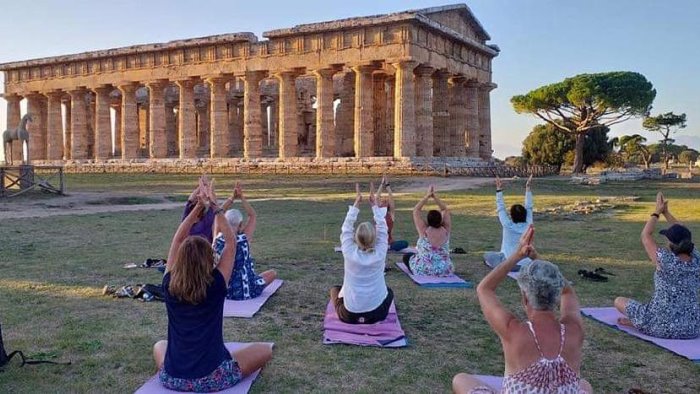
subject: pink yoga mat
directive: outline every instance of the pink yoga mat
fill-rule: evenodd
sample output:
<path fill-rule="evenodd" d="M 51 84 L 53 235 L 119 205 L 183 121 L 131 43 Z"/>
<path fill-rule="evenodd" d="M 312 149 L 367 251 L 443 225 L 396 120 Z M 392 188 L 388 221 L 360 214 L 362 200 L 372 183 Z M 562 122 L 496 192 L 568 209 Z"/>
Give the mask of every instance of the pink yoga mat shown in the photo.
<path fill-rule="evenodd" d="M 260 310 L 263 305 L 282 285 L 284 281 L 276 278 L 273 282 L 264 289 L 260 296 L 249 300 L 242 301 L 226 300 L 224 304 L 223 313 L 223 317 L 234 317 L 251 318 Z"/>
<path fill-rule="evenodd" d="M 329 302 L 325 311 L 323 342 L 325 344 L 346 344 L 364 346 L 391 347 L 403 347 L 407 346 L 407 341 L 404 332 L 401 327 L 395 306 L 393 302 L 390 307 L 389 313 L 384 321 L 373 324 L 348 324 L 340 321 L 333 305 Z"/>
<path fill-rule="evenodd" d="M 498 392 L 502 389 L 503 376 L 478 375 L 473 375 L 477 378 Z"/>
<path fill-rule="evenodd" d="M 464 280 L 454 274 L 446 277 L 430 276 L 414 275 L 410 272 L 405 264 L 401 262 L 396 263 L 396 265 L 399 269 L 408 275 L 414 282 L 423 287 L 438 288 L 442 287 L 447 288 L 469 288 L 473 287 L 472 283 Z"/>
<path fill-rule="evenodd" d="M 164 388 L 160 383 L 156 374 L 142 386 L 136 390 L 135 394 L 155 394 L 178 393 L 177 391 L 174 391 Z M 244 394 L 248 392 L 261 370 L 260 369 L 242 380 L 232 388 L 220 392 L 218 393 L 237 394 Z M 230 342 L 225 344 L 226 347 L 230 352 L 247 345 L 247 343 Z"/>
<path fill-rule="evenodd" d="M 603 308 L 582 308 L 581 313 L 586 316 L 612 327 L 625 332 L 640 339 L 650 342 L 669 351 L 700 364 L 700 338 L 683 340 L 665 339 L 652 337 L 641 333 L 637 329 L 630 327 L 618 325 L 617 318 L 624 316 L 613 307 L 605 307 Z"/>
<path fill-rule="evenodd" d="M 414 247 L 408 247 L 398 251 L 390 250 L 388 250 L 387 254 L 400 254 L 417 253 L 417 249 Z M 337 246 L 333 248 L 335 252 L 342 252 L 342 248 L 341 246 Z"/>

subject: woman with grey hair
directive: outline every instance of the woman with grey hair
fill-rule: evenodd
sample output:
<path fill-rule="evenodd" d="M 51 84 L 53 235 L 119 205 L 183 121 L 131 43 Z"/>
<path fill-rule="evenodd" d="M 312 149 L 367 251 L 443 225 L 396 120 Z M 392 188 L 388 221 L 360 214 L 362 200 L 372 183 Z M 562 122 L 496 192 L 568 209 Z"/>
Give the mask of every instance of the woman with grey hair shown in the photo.
<path fill-rule="evenodd" d="M 222 207 L 225 211 L 226 219 L 236 235 L 237 245 L 234 266 L 228 285 L 226 298 L 232 300 L 245 300 L 254 298 L 259 296 L 267 285 L 276 279 L 277 275 L 275 270 L 268 270 L 258 275 L 255 271 L 255 262 L 250 253 L 250 244 L 257 225 L 257 219 L 256 212 L 244 196 L 241 185 L 237 182 L 235 186 L 233 195 L 226 200 Z M 216 261 L 218 261 L 225 245 L 224 240 L 215 228 L 213 233 L 217 235 L 213 243 Z M 238 209 L 230 209 L 236 198 L 240 199 L 243 207 L 248 217 L 245 222 L 243 216 Z"/>
<path fill-rule="evenodd" d="M 534 228 L 530 227 L 521 237 L 518 250 L 505 261 L 492 270 L 478 285 L 477 293 L 484 316 L 501 341 L 505 358 L 505 376 L 501 393 L 592 393 L 591 385 L 579 376 L 584 334 L 578 299 L 573 289 L 569 286 L 556 265 L 539 259 L 533 245 Z M 534 261 L 521 268 L 518 280 L 523 304 L 528 321 L 522 322 L 511 312 L 505 308 L 496 294 L 496 289 L 518 262 L 527 256 Z M 474 376 L 461 373 L 453 378 L 453 389 L 455 393 L 496 393 L 495 389 L 487 385 Z M 555 311 L 558 303 L 561 311 L 558 318 Z"/>
<path fill-rule="evenodd" d="M 617 297 L 614 302 L 615 307 L 626 317 L 619 318 L 618 323 L 634 327 L 644 334 L 660 338 L 677 339 L 692 339 L 700 336 L 700 305 L 698 301 L 698 290 L 700 290 L 700 254 L 694 246 L 691 232 L 672 215 L 668 208 L 668 202 L 660 191 L 657 195 L 656 209 L 650 216 L 641 234 L 641 240 L 648 257 L 656 266 L 654 277 L 654 293 L 649 303 L 643 303 L 624 297 Z M 659 219 L 660 215 L 664 216 L 670 227 L 659 232 L 668 239 L 667 248 L 659 248 L 653 236 L 654 229 Z"/>

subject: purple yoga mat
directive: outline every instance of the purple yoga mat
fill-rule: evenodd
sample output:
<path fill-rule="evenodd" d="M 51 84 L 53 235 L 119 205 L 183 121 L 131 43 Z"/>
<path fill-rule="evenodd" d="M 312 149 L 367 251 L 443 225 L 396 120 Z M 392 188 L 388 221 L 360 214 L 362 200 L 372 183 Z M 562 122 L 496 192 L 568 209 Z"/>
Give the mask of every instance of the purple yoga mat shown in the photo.
<path fill-rule="evenodd" d="M 652 337 L 641 333 L 637 329 L 630 327 L 618 325 L 617 319 L 624 316 L 613 307 L 604 307 L 602 308 L 582 308 L 581 313 L 586 316 L 641 339 L 652 343 L 656 345 L 695 362 L 700 364 L 700 338 L 683 340 L 665 339 Z"/>
<path fill-rule="evenodd" d="M 473 375 L 481 381 L 489 386 L 498 392 L 502 389 L 503 376 L 477 375 Z"/>
<path fill-rule="evenodd" d="M 179 393 L 174 391 L 164 388 L 160 383 L 156 374 L 142 386 L 136 390 L 135 394 L 156 394 Z M 252 385 L 259 374 L 261 370 L 257 370 L 252 374 L 242 380 L 232 388 L 218 392 L 220 393 L 235 394 L 243 394 L 248 393 Z M 225 344 L 226 348 L 230 351 L 234 351 L 248 344 L 247 343 L 230 342 Z"/>
<path fill-rule="evenodd" d="M 271 296 L 281 287 L 284 281 L 276 278 L 273 282 L 264 289 L 260 296 L 255 298 L 243 301 L 226 300 L 224 304 L 223 313 L 223 317 L 235 317 L 252 318 L 260 309 L 267 300 Z"/>
<path fill-rule="evenodd" d="M 400 254 L 417 253 L 417 249 L 414 247 L 408 247 L 398 251 L 390 250 L 388 250 L 387 254 Z M 342 252 L 342 247 L 340 246 L 335 246 L 334 249 L 335 252 Z"/>
<path fill-rule="evenodd" d="M 326 309 L 324 321 L 324 327 L 323 344 L 346 344 L 364 346 L 391 347 L 403 347 L 407 346 L 407 341 L 405 337 L 405 332 L 402 330 L 394 303 L 392 302 L 387 318 L 381 322 L 373 324 L 348 324 L 340 321 L 333 305 L 329 302 Z"/>
<path fill-rule="evenodd" d="M 473 283 L 468 282 L 453 274 L 449 276 L 444 277 L 432 276 L 414 275 L 410 272 L 405 264 L 401 262 L 396 263 L 396 265 L 399 269 L 408 275 L 413 281 L 419 285 L 427 287 L 452 287 L 471 288 Z"/>

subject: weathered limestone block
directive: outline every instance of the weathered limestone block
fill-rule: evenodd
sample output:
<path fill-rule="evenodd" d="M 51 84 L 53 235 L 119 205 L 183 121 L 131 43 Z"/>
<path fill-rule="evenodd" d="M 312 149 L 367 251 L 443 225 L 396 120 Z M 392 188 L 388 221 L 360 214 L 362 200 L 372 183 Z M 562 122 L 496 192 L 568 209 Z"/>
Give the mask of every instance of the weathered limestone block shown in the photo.
<path fill-rule="evenodd" d="M 165 89 L 168 85 L 168 81 L 153 81 L 146 84 L 149 91 L 149 157 L 154 158 L 166 158 L 168 155 L 168 139 L 166 133 L 167 121 L 165 101 Z M 172 107 L 170 109 L 172 114 Z"/>
<path fill-rule="evenodd" d="M 135 93 L 138 88 L 138 85 L 131 83 L 118 86 L 122 96 L 122 101 L 120 119 L 121 117 L 121 156 L 123 160 L 129 160 L 139 157 L 139 134 L 138 111 Z"/>
<path fill-rule="evenodd" d="M 480 150 L 479 147 L 479 137 L 481 133 L 479 122 L 479 95 L 478 90 L 479 84 L 474 79 L 466 83 L 466 135 L 466 144 L 468 148 L 466 153 L 468 157 L 479 157 Z"/>
<path fill-rule="evenodd" d="M 449 127 L 451 147 L 449 155 L 455 157 L 462 157 L 466 155 L 466 138 L 467 122 L 466 93 L 464 85 L 466 81 L 464 77 L 460 76 L 450 77 L 448 82 L 449 86 L 449 91 L 450 103 L 449 107 L 450 119 Z"/>
<path fill-rule="evenodd" d="M 432 75 L 435 69 L 429 66 L 421 65 L 415 69 L 416 96 L 416 155 L 423 157 L 432 157 L 434 148 L 433 125 L 433 97 L 431 92 L 432 88 Z"/>
<path fill-rule="evenodd" d="M 77 89 L 69 92 L 71 99 L 71 160 L 83 160 L 88 158 L 87 145 L 87 111 L 85 99 L 86 91 L 85 89 Z"/>
<path fill-rule="evenodd" d="M 196 130 L 195 116 L 194 89 L 196 82 L 191 79 L 176 81 L 179 88 L 178 126 L 179 148 L 179 157 L 182 159 L 196 158 L 197 151 Z"/>
<path fill-rule="evenodd" d="M 333 75 L 338 71 L 330 68 L 315 70 L 313 73 L 317 80 L 317 102 L 316 117 L 317 122 L 316 131 L 317 135 L 316 140 L 316 158 L 323 158 L 335 156 L 335 131 L 333 101 Z"/>
<path fill-rule="evenodd" d="M 244 80 L 244 157 L 248 159 L 262 157 L 262 134 L 260 104 L 260 82 L 267 74 L 263 72 L 246 72 L 243 78 Z"/>
<path fill-rule="evenodd" d="M 46 99 L 43 95 L 35 94 L 27 95 L 27 113 L 31 114 L 33 121 L 27 124 L 27 129 L 29 133 L 29 137 L 28 146 L 29 150 L 28 155 L 30 161 L 39 160 L 44 160 L 46 157 L 46 117 L 44 113 L 44 108 L 46 105 Z"/>
<path fill-rule="evenodd" d="M 374 128 L 373 113 L 374 107 L 373 103 L 372 74 L 376 67 L 365 65 L 352 67 L 355 74 L 355 95 L 354 118 L 354 151 L 357 158 L 374 156 L 374 147 L 373 142 Z"/>

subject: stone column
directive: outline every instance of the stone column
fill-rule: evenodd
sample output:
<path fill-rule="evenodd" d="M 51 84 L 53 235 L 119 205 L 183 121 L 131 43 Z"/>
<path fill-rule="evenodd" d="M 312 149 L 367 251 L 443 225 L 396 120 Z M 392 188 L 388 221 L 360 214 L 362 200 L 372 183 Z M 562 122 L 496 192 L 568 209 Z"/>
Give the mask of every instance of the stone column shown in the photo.
<path fill-rule="evenodd" d="M 416 61 L 402 61 L 397 63 L 392 64 L 396 69 L 395 97 L 394 148 L 394 158 L 414 157 L 416 152 L 415 133 L 415 92 L 413 75 L 413 71 L 418 64 Z"/>
<path fill-rule="evenodd" d="M 46 140 L 47 156 L 47 160 L 61 160 L 63 156 L 63 126 L 61 98 L 64 92 L 57 91 L 46 93 L 47 99 L 47 136 Z"/>
<path fill-rule="evenodd" d="M 336 155 L 341 156 L 347 156 L 351 154 L 353 149 L 352 137 L 354 133 L 354 127 L 355 73 L 352 71 L 346 71 L 342 77 L 341 91 L 339 95 L 340 97 L 340 103 L 337 109 L 336 115 L 335 130 L 336 143 L 335 145 Z"/>
<path fill-rule="evenodd" d="M 465 145 L 467 146 L 466 155 L 474 158 L 479 157 L 479 137 L 481 133 L 479 121 L 479 95 L 478 91 L 479 83 L 474 80 L 470 80 L 465 84 L 466 102 L 466 128 Z"/>
<path fill-rule="evenodd" d="M 27 97 L 27 113 L 32 116 L 32 120 L 26 127 L 29 133 L 28 150 L 28 163 L 34 160 L 44 160 L 46 157 L 46 120 L 43 114 L 43 110 L 46 100 L 44 96 L 39 94 L 29 94 Z"/>
<path fill-rule="evenodd" d="M 434 156 L 445 157 L 450 155 L 450 151 L 449 112 L 449 103 L 448 76 L 447 72 L 441 70 L 433 73 L 433 144 L 434 148 L 433 152 Z"/>
<path fill-rule="evenodd" d="M 82 89 L 76 89 L 69 92 L 71 99 L 71 159 L 76 160 L 87 159 L 88 155 L 87 148 L 87 115 L 85 98 L 86 90 Z"/>
<path fill-rule="evenodd" d="M 168 83 L 167 81 L 154 81 L 146 84 L 149 92 L 149 158 L 165 158 L 168 154 L 168 145 L 166 135 L 166 115 L 164 95 L 164 91 Z"/>
<path fill-rule="evenodd" d="M 432 86 L 432 76 L 434 68 L 422 65 L 415 69 L 416 95 L 416 155 L 422 157 L 432 157 L 434 148 L 433 125 L 433 96 L 431 92 Z"/>
<path fill-rule="evenodd" d="M 205 80 L 210 86 L 210 114 L 211 118 L 210 125 L 211 132 L 210 141 L 210 158 L 224 158 L 228 156 L 232 145 L 231 140 L 232 136 L 228 129 L 227 96 L 226 84 L 229 79 L 222 77 L 212 77 Z"/>
<path fill-rule="evenodd" d="M 242 150 L 243 144 L 243 135 L 242 131 L 243 127 L 242 120 L 239 116 L 239 111 L 243 112 L 242 108 L 239 108 L 239 99 L 232 99 L 228 104 L 228 131 L 230 142 L 230 148 L 229 152 Z"/>
<path fill-rule="evenodd" d="M 449 151 L 449 156 L 457 157 L 461 157 L 465 156 L 466 150 L 466 138 L 467 116 L 465 89 L 465 78 L 461 76 L 454 76 L 448 79 L 450 103 L 449 110 L 450 116 L 449 129 L 451 145 Z"/>
<path fill-rule="evenodd" d="M 374 128 L 373 119 L 373 112 L 374 108 L 373 104 L 372 73 L 376 68 L 372 66 L 363 65 L 352 67 L 355 74 L 354 134 L 353 135 L 355 158 L 374 156 L 373 141 Z"/>
<path fill-rule="evenodd" d="M 110 86 L 104 86 L 93 89 L 96 95 L 95 102 L 95 134 L 94 157 L 97 160 L 105 160 L 112 156 L 112 129 L 110 111 L 111 102 L 110 95 L 114 87 Z"/>
<path fill-rule="evenodd" d="M 189 80 L 181 80 L 176 82 L 179 88 L 179 107 L 178 114 L 179 148 L 179 159 L 189 159 L 196 158 L 197 152 L 196 127 L 195 116 L 194 91 L 195 81 Z"/>
<path fill-rule="evenodd" d="M 126 160 L 138 158 L 139 146 L 139 131 L 138 108 L 135 93 L 138 88 L 138 84 L 130 83 L 118 87 L 122 94 L 121 117 L 121 156 L 123 160 Z"/>
<path fill-rule="evenodd" d="M 394 137 L 395 105 L 395 90 L 396 80 L 395 75 L 388 75 L 386 82 L 386 130 L 384 133 L 381 144 L 383 145 L 384 151 L 384 156 L 393 156 Z"/>
<path fill-rule="evenodd" d="M 294 72 L 281 72 L 274 75 L 279 81 L 279 111 L 280 115 L 279 126 L 279 153 L 278 158 L 285 159 L 297 156 L 298 146 L 298 126 L 296 80 L 297 74 Z"/>
<path fill-rule="evenodd" d="M 244 78 L 244 121 L 243 119 L 244 127 L 243 131 L 244 135 L 244 158 L 248 159 L 253 158 L 258 158 L 262 156 L 262 134 L 260 104 L 260 81 L 265 78 L 267 72 L 255 71 L 245 72 Z"/>
<path fill-rule="evenodd" d="M 481 84 L 479 88 L 479 96 L 480 96 L 478 113 L 479 112 L 480 139 L 479 146 L 479 156 L 485 160 L 491 160 L 493 152 L 492 147 L 491 125 L 490 112 L 490 91 L 494 89 L 496 85 L 492 83 Z"/>
<path fill-rule="evenodd" d="M 277 96 L 273 96 L 273 100 L 271 104 L 270 124 L 268 126 L 270 129 L 270 146 L 274 147 L 278 146 L 279 136 L 279 95 Z"/>
<path fill-rule="evenodd" d="M 21 119 L 21 115 L 20 102 L 22 98 L 21 96 L 12 94 L 14 95 L 7 95 L 4 97 L 7 102 L 7 130 L 13 130 L 17 128 Z M 5 162 L 8 163 L 12 162 L 17 165 L 16 161 L 22 161 L 22 147 L 19 141 L 12 141 L 12 158 L 8 157 L 10 152 L 3 151 L 5 156 Z M 3 149 L 5 149 L 5 145 L 3 142 Z"/>
<path fill-rule="evenodd" d="M 384 156 L 386 148 L 385 146 L 385 142 L 387 130 L 387 103 L 386 80 L 386 74 L 382 73 L 373 74 L 373 111 L 374 115 L 373 128 L 374 132 L 373 143 L 373 151 L 375 156 Z"/>
<path fill-rule="evenodd" d="M 65 103 L 65 123 L 64 146 L 63 150 L 64 154 L 64 160 L 70 160 L 72 151 L 72 119 L 71 106 L 72 108 L 70 97 Z"/>
<path fill-rule="evenodd" d="M 122 112 L 121 99 L 118 105 L 113 107 L 115 111 L 114 126 L 114 144 L 113 157 L 117 158 L 121 158 L 122 152 L 121 144 L 122 142 L 122 123 L 121 116 Z"/>
<path fill-rule="evenodd" d="M 316 78 L 317 85 L 316 132 L 316 158 L 322 158 L 333 157 L 335 154 L 335 131 L 333 101 L 333 75 L 338 71 L 331 68 L 313 70 L 313 74 Z"/>
<path fill-rule="evenodd" d="M 210 122 L 209 103 L 204 103 L 200 102 L 195 104 L 197 131 L 197 147 L 198 151 L 201 149 L 208 149 L 210 146 Z M 205 156 L 209 157 L 211 156 L 210 152 Z"/>
<path fill-rule="evenodd" d="M 178 131 L 177 119 L 175 113 L 175 105 L 171 103 L 167 103 L 165 106 L 165 137 L 166 153 L 166 157 L 178 156 L 178 144 L 177 129 Z"/>

